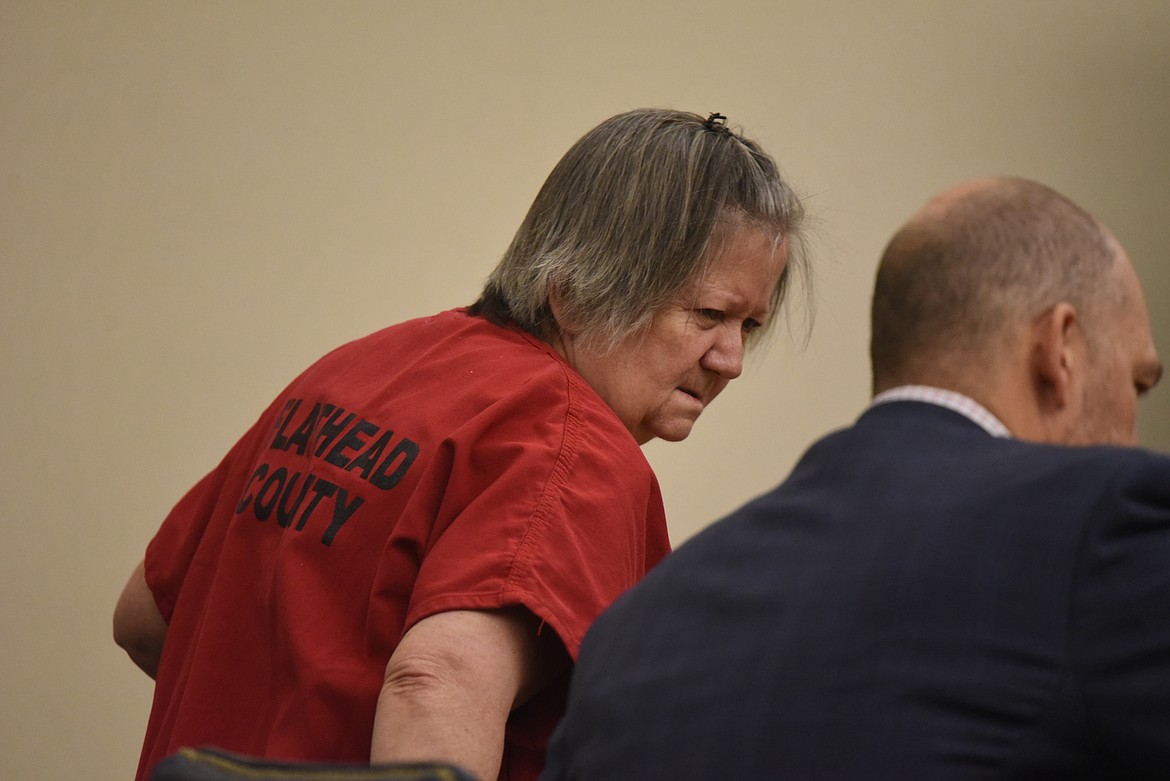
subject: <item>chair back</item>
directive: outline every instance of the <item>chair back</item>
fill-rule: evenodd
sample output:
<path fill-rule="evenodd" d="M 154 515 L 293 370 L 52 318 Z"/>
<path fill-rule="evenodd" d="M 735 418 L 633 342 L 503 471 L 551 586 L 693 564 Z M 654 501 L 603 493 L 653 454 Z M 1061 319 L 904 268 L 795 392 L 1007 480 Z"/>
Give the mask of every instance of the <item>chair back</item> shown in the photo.
<path fill-rule="evenodd" d="M 151 781 L 478 781 L 469 772 L 455 765 L 439 762 L 382 763 L 370 765 L 289 762 L 269 760 L 232 753 L 213 747 L 184 748 L 160 761 L 151 774 Z"/>

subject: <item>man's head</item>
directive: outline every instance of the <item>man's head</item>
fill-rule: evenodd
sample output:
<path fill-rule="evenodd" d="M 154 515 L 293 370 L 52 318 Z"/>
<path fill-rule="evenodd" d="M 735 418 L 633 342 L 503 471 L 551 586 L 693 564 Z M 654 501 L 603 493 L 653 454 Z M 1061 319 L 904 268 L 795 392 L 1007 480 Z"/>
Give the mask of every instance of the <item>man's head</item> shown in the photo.
<path fill-rule="evenodd" d="M 1017 437 L 1072 444 L 1135 442 L 1135 399 L 1156 383 L 1162 371 L 1151 337 L 1144 297 L 1129 258 L 1111 233 L 1086 211 L 1048 187 L 1024 179 L 994 178 L 965 183 L 932 199 L 891 240 L 880 263 L 873 300 L 871 346 L 875 393 L 903 384 L 929 384 L 966 393 L 998 416 Z"/>

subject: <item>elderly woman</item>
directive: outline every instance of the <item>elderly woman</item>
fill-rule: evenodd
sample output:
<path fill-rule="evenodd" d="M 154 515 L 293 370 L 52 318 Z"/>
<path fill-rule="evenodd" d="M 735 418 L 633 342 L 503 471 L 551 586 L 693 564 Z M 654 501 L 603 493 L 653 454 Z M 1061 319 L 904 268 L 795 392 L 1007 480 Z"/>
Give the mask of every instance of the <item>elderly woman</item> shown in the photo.
<path fill-rule="evenodd" d="M 585 135 L 555 167 L 476 304 L 387 328 L 330 352 L 290 384 L 219 464 L 176 505 L 151 542 L 114 611 L 115 639 L 157 683 L 138 778 L 180 745 L 208 744 L 263 757 L 325 761 L 440 759 L 463 765 L 482 778 L 535 778 L 564 699 L 570 667 L 583 634 L 597 614 L 669 551 L 660 488 L 639 446 L 655 437 L 681 441 L 707 405 L 741 372 L 745 347 L 773 320 L 797 261 L 801 206 L 766 153 L 713 116 L 639 109 L 613 117 Z"/>

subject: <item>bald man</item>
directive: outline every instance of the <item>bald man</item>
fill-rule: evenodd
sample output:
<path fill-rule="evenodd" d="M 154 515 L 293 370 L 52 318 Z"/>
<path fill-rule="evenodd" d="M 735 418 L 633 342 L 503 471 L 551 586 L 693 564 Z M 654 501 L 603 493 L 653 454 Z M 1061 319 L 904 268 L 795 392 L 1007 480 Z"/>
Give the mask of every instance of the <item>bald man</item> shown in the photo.
<path fill-rule="evenodd" d="M 545 779 L 833 779 L 1170 779 L 1170 458 L 1134 448 L 1137 399 L 1156 384 L 1161 373 L 1140 285 L 1125 251 L 1106 228 L 1070 200 L 1033 181 L 999 178 L 966 183 L 930 201 L 889 242 L 878 271 L 872 310 L 873 403 L 853 426 L 815 443 L 784 483 L 687 542 L 597 621 L 583 643 L 567 712 L 550 749 Z"/>

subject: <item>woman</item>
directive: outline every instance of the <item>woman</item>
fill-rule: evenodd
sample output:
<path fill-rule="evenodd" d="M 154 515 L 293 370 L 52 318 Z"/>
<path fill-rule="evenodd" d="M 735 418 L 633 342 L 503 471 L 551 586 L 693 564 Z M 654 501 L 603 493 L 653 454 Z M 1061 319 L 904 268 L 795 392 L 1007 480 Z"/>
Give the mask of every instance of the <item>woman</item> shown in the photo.
<path fill-rule="evenodd" d="M 476 304 L 390 327 L 330 352 L 289 385 L 215 469 L 180 500 L 152 541 L 115 610 L 115 639 L 157 683 L 138 778 L 180 745 L 208 744 L 263 757 L 325 761 L 441 759 L 463 765 L 482 778 L 536 778 L 565 694 L 569 669 L 584 631 L 596 615 L 667 553 L 669 546 L 659 488 L 639 446 L 654 437 L 683 440 L 702 411 L 740 371 L 745 347 L 774 317 L 798 259 L 800 204 L 765 152 L 724 125 L 722 116 L 638 109 L 609 119 L 584 136 L 555 167 Z"/>

